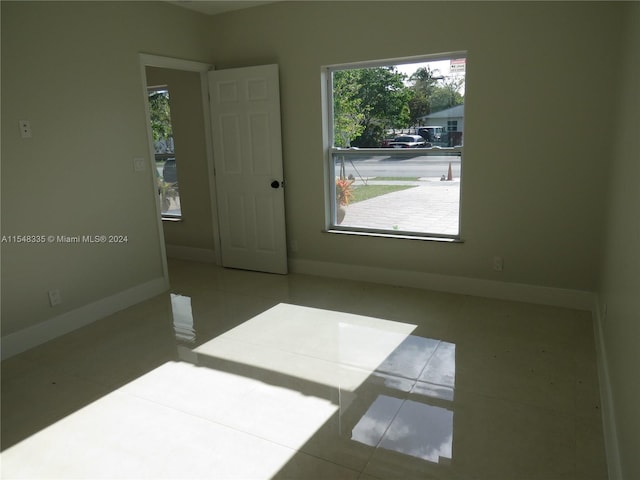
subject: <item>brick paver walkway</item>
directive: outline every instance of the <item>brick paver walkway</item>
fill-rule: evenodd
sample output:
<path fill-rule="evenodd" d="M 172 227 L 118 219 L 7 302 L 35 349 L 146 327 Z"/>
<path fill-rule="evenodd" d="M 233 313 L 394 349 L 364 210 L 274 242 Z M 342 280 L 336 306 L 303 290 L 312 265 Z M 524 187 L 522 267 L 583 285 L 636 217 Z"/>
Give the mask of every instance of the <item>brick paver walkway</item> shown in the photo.
<path fill-rule="evenodd" d="M 346 215 L 341 225 L 347 226 L 428 233 L 458 234 L 459 192 L 460 183 L 458 178 L 451 181 L 442 181 L 438 178 L 430 178 L 415 182 L 410 182 L 414 187 L 352 204 L 347 207 Z M 408 182 L 393 182 L 386 181 L 378 183 L 391 184 L 396 183 L 400 184 Z"/>

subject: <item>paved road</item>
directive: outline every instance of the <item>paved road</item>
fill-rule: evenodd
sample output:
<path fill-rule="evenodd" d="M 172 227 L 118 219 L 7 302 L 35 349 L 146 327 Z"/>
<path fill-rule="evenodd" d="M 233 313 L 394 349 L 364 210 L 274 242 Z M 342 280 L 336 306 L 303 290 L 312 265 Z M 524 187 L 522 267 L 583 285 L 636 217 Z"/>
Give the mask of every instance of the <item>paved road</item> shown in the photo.
<path fill-rule="evenodd" d="M 443 175 L 447 175 L 449 164 L 451 164 L 453 176 L 456 178 L 460 178 L 460 157 L 432 156 L 421 156 L 401 158 L 379 157 L 351 157 L 345 156 L 345 173 L 347 176 L 352 175 L 356 178 L 387 177 L 432 177 L 439 178 Z M 340 171 L 340 163 L 336 163 L 336 172 Z"/>

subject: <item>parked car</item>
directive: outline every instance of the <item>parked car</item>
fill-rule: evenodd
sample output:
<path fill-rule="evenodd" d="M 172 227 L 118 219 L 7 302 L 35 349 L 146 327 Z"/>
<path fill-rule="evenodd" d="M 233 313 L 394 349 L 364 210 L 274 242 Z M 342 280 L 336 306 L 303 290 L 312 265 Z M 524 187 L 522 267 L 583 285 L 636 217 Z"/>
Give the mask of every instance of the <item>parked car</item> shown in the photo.
<path fill-rule="evenodd" d="M 384 148 L 388 148 L 390 147 L 390 143 L 394 141 L 395 137 L 390 137 L 392 138 L 385 138 L 382 142 L 381 147 Z"/>
<path fill-rule="evenodd" d="M 392 148 L 421 148 L 426 146 L 426 141 L 422 136 L 418 135 L 403 135 L 397 137 L 391 142 L 387 145 Z"/>
<path fill-rule="evenodd" d="M 442 135 L 444 131 L 443 127 L 439 126 L 428 126 L 426 127 L 418 127 L 417 132 L 422 137 L 428 142 L 440 142 L 442 139 Z"/>
<path fill-rule="evenodd" d="M 177 179 L 176 164 L 175 158 L 171 157 L 172 158 L 167 158 L 164 164 L 163 171 L 163 178 L 165 182 L 170 183 L 177 183 Z"/>

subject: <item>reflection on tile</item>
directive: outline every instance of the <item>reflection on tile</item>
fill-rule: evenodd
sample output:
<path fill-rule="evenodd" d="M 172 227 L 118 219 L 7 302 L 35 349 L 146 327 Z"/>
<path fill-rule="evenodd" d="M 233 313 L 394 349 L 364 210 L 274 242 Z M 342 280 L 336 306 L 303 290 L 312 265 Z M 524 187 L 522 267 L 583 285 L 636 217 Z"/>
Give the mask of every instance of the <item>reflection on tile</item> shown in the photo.
<path fill-rule="evenodd" d="M 433 339 L 414 336 L 409 336 L 399 345 L 393 351 L 376 370 L 388 374 L 411 379 L 415 379 L 419 378 L 427 363 L 438 345 L 438 341 Z"/>
<path fill-rule="evenodd" d="M 406 400 L 402 405 L 399 411 L 380 442 L 380 447 L 388 450 L 392 450 L 435 463 L 452 459 L 453 431 L 453 412 L 445 408 L 422 403 L 410 400 Z"/>
<path fill-rule="evenodd" d="M 332 478 L 340 479 L 421 478 L 491 480 L 601 479 L 606 477 L 593 339 L 589 316 L 572 310 L 300 275 L 277 276 L 232 270 L 184 261 L 169 261 L 173 295 L 162 295 L 2 363 L 2 475 L 8 478 Z"/>
<path fill-rule="evenodd" d="M 438 342 L 437 347 L 428 362 L 426 366 L 419 377 L 420 382 L 426 382 L 455 389 L 456 365 L 455 353 L 456 349 L 455 344 L 447 342 Z"/>
<path fill-rule="evenodd" d="M 400 391 L 405 392 L 411 392 L 415 387 L 416 383 L 415 379 L 406 378 L 401 376 L 397 376 L 385 374 L 379 371 L 375 371 L 371 373 L 370 382 L 378 381 L 386 387 L 391 389 Z"/>
<path fill-rule="evenodd" d="M 439 399 L 453 401 L 454 399 L 454 389 L 450 387 L 443 386 L 425 382 L 418 381 L 412 386 L 411 393 Z"/>
<path fill-rule="evenodd" d="M 385 434 L 395 416 L 403 404 L 403 400 L 398 398 L 380 395 L 374 401 L 353 429 L 351 439 L 367 445 L 377 447 Z"/>
<path fill-rule="evenodd" d="M 190 343 L 194 343 L 196 339 L 196 334 L 194 327 L 193 314 L 191 304 L 191 298 L 186 296 L 171 293 L 171 303 L 173 318 L 173 325 L 177 341 L 180 341 Z"/>

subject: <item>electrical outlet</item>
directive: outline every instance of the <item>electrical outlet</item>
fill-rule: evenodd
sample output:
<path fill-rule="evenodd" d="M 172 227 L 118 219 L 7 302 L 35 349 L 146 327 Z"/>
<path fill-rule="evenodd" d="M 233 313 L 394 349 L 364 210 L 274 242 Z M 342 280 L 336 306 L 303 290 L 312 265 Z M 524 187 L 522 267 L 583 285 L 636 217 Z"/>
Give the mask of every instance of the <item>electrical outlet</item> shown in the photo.
<path fill-rule="evenodd" d="M 51 307 L 58 305 L 62 303 L 62 299 L 60 290 L 58 289 L 53 289 L 55 290 L 50 290 L 48 293 Z"/>
<path fill-rule="evenodd" d="M 502 272 L 504 267 L 503 260 L 503 258 L 499 256 L 494 256 L 493 259 L 493 270 L 498 272 Z"/>
<path fill-rule="evenodd" d="M 32 132 L 31 128 L 30 121 L 26 120 L 20 120 L 19 122 L 19 126 L 22 139 L 23 138 L 31 138 L 32 136 Z"/>

